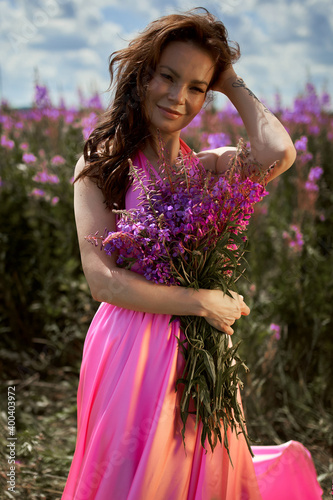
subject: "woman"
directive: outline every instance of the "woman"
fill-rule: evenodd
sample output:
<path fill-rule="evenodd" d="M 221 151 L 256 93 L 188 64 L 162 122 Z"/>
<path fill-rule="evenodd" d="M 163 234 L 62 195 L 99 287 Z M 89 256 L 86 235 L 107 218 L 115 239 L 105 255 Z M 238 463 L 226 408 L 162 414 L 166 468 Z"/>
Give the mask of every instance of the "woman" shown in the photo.
<path fill-rule="evenodd" d="M 186 429 L 186 453 L 182 441 L 175 383 L 182 370 L 183 360 L 177 348 L 177 336 L 181 335 L 177 320 L 169 324 L 170 316 L 191 315 L 203 316 L 211 325 L 231 336 L 235 320 L 251 312 L 241 296 L 233 292 L 233 299 L 216 290 L 192 290 L 180 287 L 153 284 L 137 273 L 118 268 L 114 256 L 110 257 L 86 242 L 85 237 L 91 233 L 116 230 L 116 220 L 112 208 L 137 207 L 137 193 L 130 184 L 128 174 L 128 158 L 145 170 L 147 161 L 158 171 L 158 145 L 160 137 L 165 144 L 169 163 L 174 163 L 180 151 L 186 152 L 190 149 L 180 140 L 180 132 L 201 110 L 209 90 L 223 93 L 234 103 L 244 122 L 255 159 L 267 168 L 277 160 L 276 166 L 270 175 L 269 181 L 287 170 L 295 160 L 295 150 L 290 138 L 281 124 L 259 101 L 235 72 L 232 64 L 239 58 L 239 47 L 230 45 L 224 25 L 208 13 L 193 12 L 166 16 L 150 24 L 127 48 L 112 55 L 110 59 L 111 83 L 117 66 L 114 100 L 103 120 L 90 137 L 75 170 L 75 214 L 83 267 L 93 298 L 101 303 L 89 330 L 85 342 L 78 394 L 78 430 L 77 445 L 63 499 L 119 500 L 254 499 L 262 498 L 252 460 L 243 437 L 230 434 L 229 441 L 233 468 L 223 445 L 206 454 L 200 443 L 200 432 L 189 417 Z M 227 169 L 236 148 L 226 147 L 197 153 L 207 171 L 220 175 Z"/>

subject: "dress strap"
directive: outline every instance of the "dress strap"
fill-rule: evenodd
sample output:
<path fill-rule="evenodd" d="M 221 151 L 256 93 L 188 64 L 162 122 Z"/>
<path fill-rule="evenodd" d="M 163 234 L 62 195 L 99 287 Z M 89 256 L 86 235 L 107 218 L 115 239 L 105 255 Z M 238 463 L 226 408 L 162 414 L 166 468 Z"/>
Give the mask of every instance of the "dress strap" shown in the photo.
<path fill-rule="evenodd" d="M 180 147 L 183 154 L 185 153 L 186 154 L 192 153 L 192 149 L 180 138 Z"/>

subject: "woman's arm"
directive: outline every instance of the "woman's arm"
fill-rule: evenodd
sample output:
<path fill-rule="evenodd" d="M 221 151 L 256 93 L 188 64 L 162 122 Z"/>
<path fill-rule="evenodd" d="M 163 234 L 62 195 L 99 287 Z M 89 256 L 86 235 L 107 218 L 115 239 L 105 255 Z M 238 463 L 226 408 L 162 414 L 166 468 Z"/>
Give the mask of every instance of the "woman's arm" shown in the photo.
<path fill-rule="evenodd" d="M 259 163 L 266 169 L 275 162 L 278 162 L 269 175 L 267 182 L 273 179 L 291 167 L 296 157 L 296 151 L 289 135 L 281 123 L 259 100 L 247 86 L 245 82 L 236 74 L 232 66 L 222 73 L 220 78 L 211 90 L 220 92 L 226 95 L 234 105 L 238 111 L 242 119 L 248 135 L 251 146 L 251 151 L 254 158 Z M 223 173 L 229 165 L 230 158 L 234 156 L 236 148 L 220 148 L 209 152 L 214 154 L 216 161 L 215 169 L 217 173 Z M 203 152 L 202 155 L 206 153 L 206 157 L 208 152 Z"/>
<path fill-rule="evenodd" d="M 98 232 L 102 236 L 106 227 L 110 232 L 116 229 L 114 214 L 105 208 L 101 191 L 91 180 L 85 178 L 74 183 L 74 209 L 83 269 L 93 297 L 96 301 L 105 302 L 128 309 L 150 313 L 177 315 L 193 315 L 205 317 L 208 322 L 220 330 L 232 335 L 233 331 L 230 325 L 243 314 L 247 315 L 250 311 L 240 295 L 234 293 L 234 300 L 220 291 L 212 290 L 195 290 L 177 286 L 169 286 L 157 284 L 148 281 L 142 276 L 134 272 L 117 267 L 115 255 L 108 256 L 103 250 L 87 242 L 85 236 Z M 75 169 L 75 178 L 84 166 L 84 158 L 80 157 Z"/>

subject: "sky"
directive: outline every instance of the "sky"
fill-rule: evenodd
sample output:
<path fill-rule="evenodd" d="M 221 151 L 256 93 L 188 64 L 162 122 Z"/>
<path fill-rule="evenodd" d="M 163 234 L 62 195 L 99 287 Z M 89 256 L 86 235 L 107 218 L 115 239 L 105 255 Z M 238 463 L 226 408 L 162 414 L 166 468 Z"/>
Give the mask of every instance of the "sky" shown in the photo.
<path fill-rule="evenodd" d="M 213 0 L 199 3 L 188 0 L 0 0 L 0 99 L 5 99 L 14 107 L 24 107 L 32 105 L 35 81 L 48 87 L 53 104 L 57 105 L 63 97 L 67 106 L 78 105 L 78 88 L 87 98 L 95 92 L 100 93 L 103 102 L 108 104 L 110 96 L 107 90 L 109 85 L 108 58 L 111 53 L 122 48 L 151 21 L 163 15 L 198 7 L 205 7 L 225 23 L 230 39 L 239 42 L 242 56 L 235 66 L 237 74 L 243 78 L 250 89 L 268 105 L 274 105 L 276 92 L 280 94 L 283 106 L 290 106 L 294 98 L 302 92 L 307 82 L 313 83 L 319 92 L 326 90 L 333 96 L 333 0 Z M 223 98 L 216 101 L 223 106 Z"/>

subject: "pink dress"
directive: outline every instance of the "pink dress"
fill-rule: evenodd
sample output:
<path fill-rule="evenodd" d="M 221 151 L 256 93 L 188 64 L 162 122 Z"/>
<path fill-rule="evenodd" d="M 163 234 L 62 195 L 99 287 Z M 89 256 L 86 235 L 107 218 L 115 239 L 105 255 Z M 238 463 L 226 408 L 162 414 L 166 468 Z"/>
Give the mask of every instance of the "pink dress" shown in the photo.
<path fill-rule="evenodd" d="M 281 446 L 253 447 L 255 458 L 250 455 L 242 435 L 230 434 L 229 439 L 233 468 L 223 446 L 216 446 L 214 453 L 204 451 L 200 442 L 200 427 L 195 429 L 193 420 L 189 417 L 186 432 L 186 454 L 182 443 L 178 395 L 175 391 L 175 382 L 182 370 L 183 358 L 179 352 L 176 337 L 181 335 L 178 322 L 169 323 L 170 315 L 140 313 L 102 302 L 93 320 L 85 340 L 78 392 L 78 427 L 76 448 L 62 500 L 291 500 L 316 500 L 321 498 L 321 490 L 317 482 L 315 469 L 310 454 L 300 443 L 292 441 Z M 126 194 L 126 208 L 136 207 L 138 192 L 131 187 Z M 146 158 L 139 152 L 134 163 L 145 170 Z M 189 148 L 182 142 L 184 152 Z"/>

